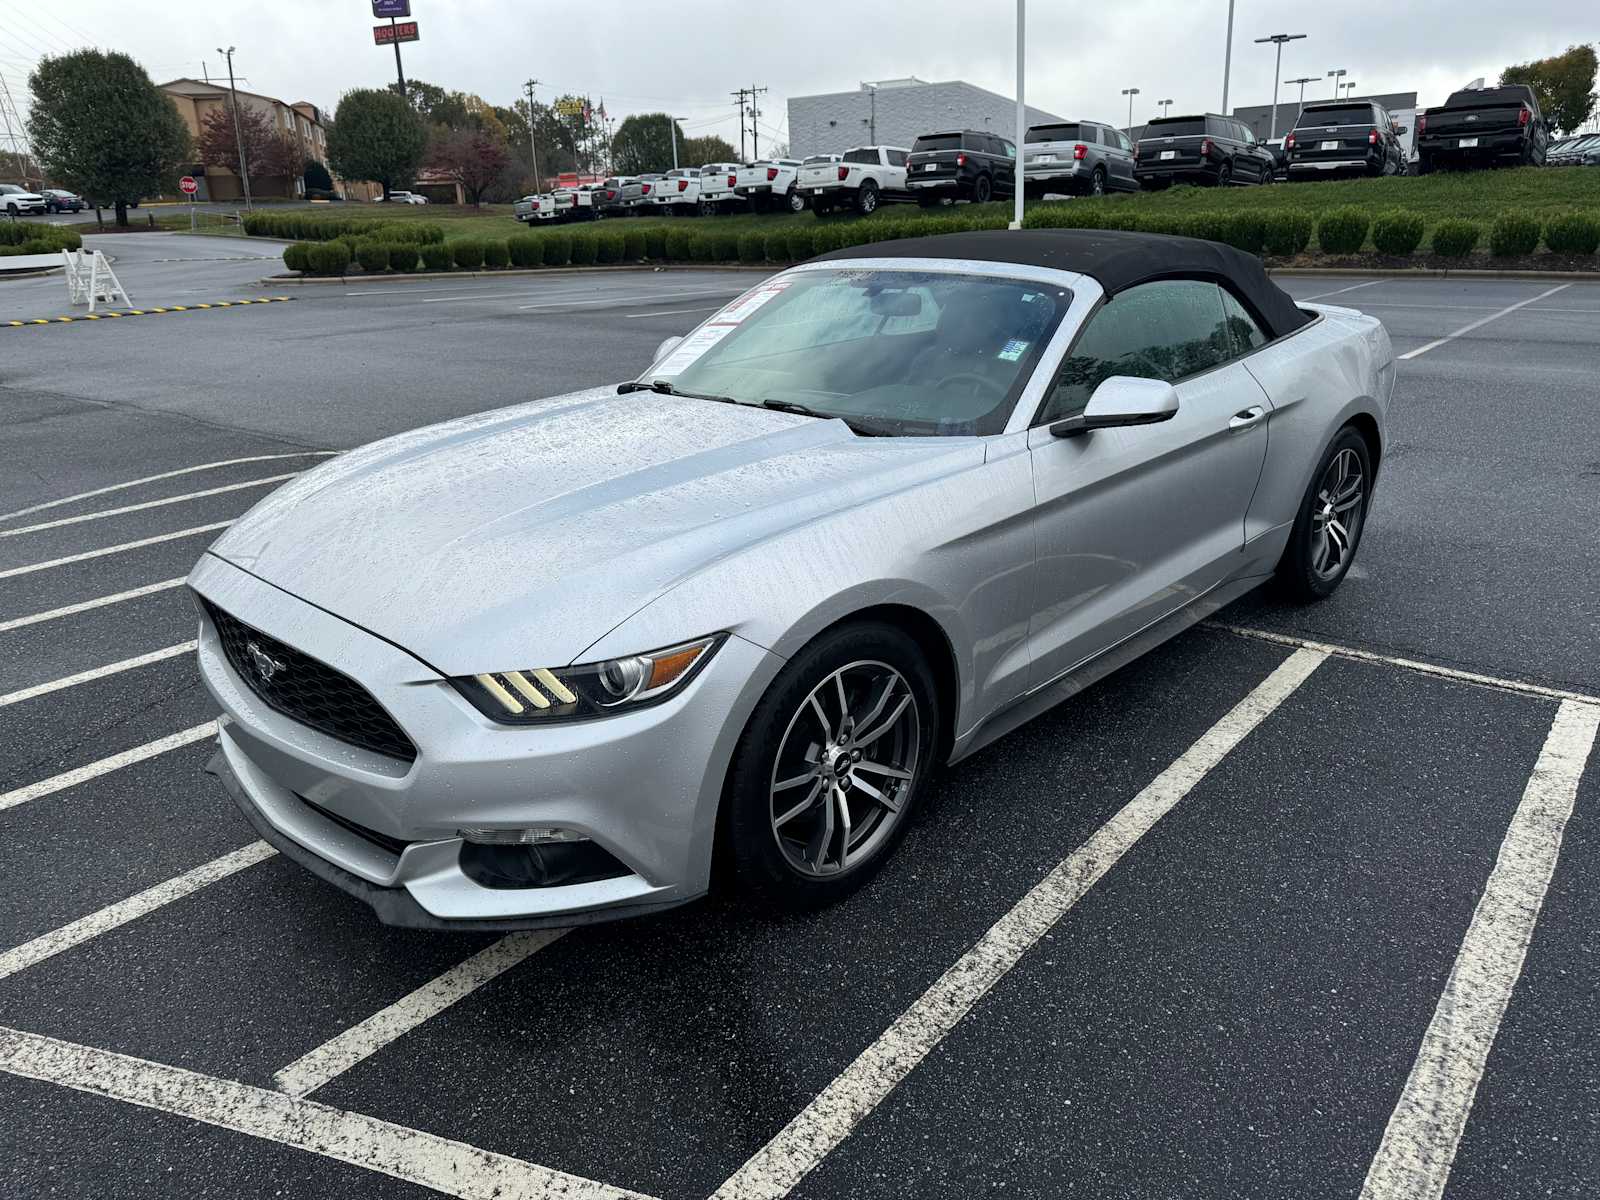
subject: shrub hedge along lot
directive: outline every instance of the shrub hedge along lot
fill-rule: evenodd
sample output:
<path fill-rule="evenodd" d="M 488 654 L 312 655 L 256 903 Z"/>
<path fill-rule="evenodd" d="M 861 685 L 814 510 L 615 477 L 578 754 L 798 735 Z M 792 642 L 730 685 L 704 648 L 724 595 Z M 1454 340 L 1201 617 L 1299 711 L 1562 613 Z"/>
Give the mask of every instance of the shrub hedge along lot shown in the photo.
<path fill-rule="evenodd" d="M 79 233 L 69 227 L 13 221 L 0 221 L 0 257 L 41 254 L 58 254 L 63 250 L 77 250 L 82 248 L 82 239 Z"/>
<path fill-rule="evenodd" d="M 1324 181 L 1282 187 L 1209 189 L 1179 186 L 1160 193 L 1032 204 L 1023 223 L 1030 228 L 1104 228 L 1205 237 L 1277 259 L 1314 255 L 1347 257 L 1370 252 L 1399 259 L 1426 252 L 1460 261 L 1485 244 L 1500 257 L 1525 257 L 1544 247 L 1568 261 L 1600 253 L 1600 172 L 1526 168 L 1410 177 Z M 284 253 L 289 269 L 324 274 L 332 257 L 313 258 L 311 246 L 342 244 L 348 261 L 360 263 L 365 246 L 387 246 L 390 271 L 469 269 L 649 262 L 787 264 L 832 250 L 906 237 L 1004 227 L 1012 216 L 1010 203 L 920 209 L 888 205 L 869 217 L 819 221 L 811 214 L 736 215 L 697 220 L 644 218 L 530 229 L 502 216 L 417 210 L 368 216 L 346 208 L 337 214 L 299 210 L 248 214 L 244 221 L 247 234 L 300 239 Z M 77 237 L 61 227 L 25 226 L 28 236 Z M 0 253 L 5 253 L 8 229 L 0 225 Z M 403 244 L 416 253 L 394 253 Z"/>

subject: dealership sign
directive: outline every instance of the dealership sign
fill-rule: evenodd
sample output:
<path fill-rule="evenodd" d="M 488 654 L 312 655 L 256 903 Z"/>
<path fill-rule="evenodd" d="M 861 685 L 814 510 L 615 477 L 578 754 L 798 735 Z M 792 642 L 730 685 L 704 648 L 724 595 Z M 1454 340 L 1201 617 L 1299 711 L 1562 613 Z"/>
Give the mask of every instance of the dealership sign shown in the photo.
<path fill-rule="evenodd" d="M 410 0 L 372 0 L 372 7 L 373 15 L 378 18 L 407 18 L 411 16 L 410 5 Z"/>
<path fill-rule="evenodd" d="M 383 45 L 398 43 L 415 42 L 419 40 L 418 24 L 412 20 L 395 24 L 374 26 L 375 45 Z"/>

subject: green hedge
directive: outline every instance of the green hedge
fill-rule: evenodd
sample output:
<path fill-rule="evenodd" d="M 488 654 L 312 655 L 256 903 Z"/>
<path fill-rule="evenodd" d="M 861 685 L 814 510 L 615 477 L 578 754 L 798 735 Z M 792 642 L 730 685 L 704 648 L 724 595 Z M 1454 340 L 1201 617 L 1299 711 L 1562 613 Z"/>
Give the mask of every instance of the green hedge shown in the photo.
<path fill-rule="evenodd" d="M 787 231 L 780 230 L 768 233 L 765 238 L 765 256 L 768 261 L 776 263 L 785 263 L 789 261 L 789 255 Z M 885 226 L 885 233 L 889 228 Z"/>
<path fill-rule="evenodd" d="M 1304 253 L 1309 246 L 1314 230 L 1314 219 L 1309 213 L 1301 211 L 1282 211 L 1268 214 L 1265 221 L 1264 238 L 1264 248 L 1270 256 L 1291 257 Z"/>
<path fill-rule="evenodd" d="M 607 230 L 595 234 L 597 250 L 596 262 L 604 264 L 614 264 L 622 261 L 626 247 L 626 238 L 625 233 Z"/>
<path fill-rule="evenodd" d="M 421 256 L 425 269 L 432 272 L 449 271 L 453 266 L 453 256 L 450 246 L 442 242 L 425 244 L 421 248 Z"/>
<path fill-rule="evenodd" d="M 642 260 L 646 255 L 646 239 L 643 231 L 631 228 L 622 233 L 623 242 L 620 261 L 636 262 Z"/>
<path fill-rule="evenodd" d="M 666 227 L 657 225 L 647 228 L 644 233 L 644 255 L 652 261 L 663 261 L 666 257 L 669 232 Z"/>
<path fill-rule="evenodd" d="M 361 246 L 357 254 L 357 261 L 364 270 L 373 273 L 388 271 L 390 258 L 388 246 L 376 243 L 368 243 Z"/>
<path fill-rule="evenodd" d="M 490 239 L 483 242 L 484 256 L 484 263 L 486 267 L 497 269 L 505 268 L 510 265 L 510 254 L 507 240 Z"/>
<path fill-rule="evenodd" d="M 510 262 L 513 266 L 520 268 L 536 267 L 542 265 L 544 249 L 541 238 L 531 234 L 514 235 L 506 241 Z"/>
<path fill-rule="evenodd" d="M 546 235 L 543 239 L 543 263 L 547 266 L 564 266 L 573 261 L 573 239 L 570 233 L 559 232 Z"/>
<path fill-rule="evenodd" d="M 1420 215 L 1400 210 L 1391 210 L 1378 215 L 1372 225 L 1372 239 L 1375 247 L 1382 254 L 1401 257 L 1411 256 L 1421 243 L 1425 233 L 1425 221 Z"/>
<path fill-rule="evenodd" d="M 293 210 L 286 212 L 255 212 L 244 215 L 242 225 L 248 236 L 288 238 L 304 241 L 327 241 L 346 236 L 378 239 L 386 243 L 426 244 L 445 241 L 445 229 L 438 223 L 406 220 L 376 220 L 368 218 L 337 216 L 309 211 Z"/>
<path fill-rule="evenodd" d="M 570 258 L 571 264 L 580 266 L 590 265 L 596 262 L 598 250 L 596 236 L 591 232 L 586 231 L 581 233 L 573 234 L 571 239 Z"/>
<path fill-rule="evenodd" d="M 311 245 L 308 250 L 307 259 L 310 270 L 318 275 L 342 275 L 350 263 L 351 257 L 349 248 L 343 242 L 332 241 Z"/>
<path fill-rule="evenodd" d="M 1539 222 L 1534 218 L 1521 213 L 1508 211 L 1500 214 L 1493 223 L 1490 230 L 1490 252 L 1497 257 L 1518 257 L 1532 254 L 1539 244 L 1542 232 Z"/>
<path fill-rule="evenodd" d="M 475 270 L 482 267 L 484 262 L 484 243 L 476 239 L 460 239 L 450 244 L 453 260 L 456 267 L 465 270 Z"/>
<path fill-rule="evenodd" d="M 1474 250 L 1482 236 L 1482 227 L 1474 222 L 1456 219 L 1449 219 L 1440 222 L 1434 229 L 1432 236 L 1433 251 L 1440 256 L 1450 258 L 1464 258 Z"/>
<path fill-rule="evenodd" d="M 690 258 L 690 246 L 695 236 L 694 232 L 687 229 L 675 229 L 670 230 L 666 235 L 663 253 L 664 259 L 668 261 L 684 261 Z"/>
<path fill-rule="evenodd" d="M 57 253 L 65 249 L 77 250 L 82 248 L 82 236 L 69 227 L 0 220 L 0 247 L 13 246 L 20 248 L 31 243 L 45 243 L 46 249 L 29 249 L 26 253 Z"/>
<path fill-rule="evenodd" d="M 304 272 L 308 270 L 310 266 L 309 253 L 315 244 L 302 242 L 293 244 L 284 248 L 283 257 L 286 268 L 293 271 Z"/>
<path fill-rule="evenodd" d="M 1554 217 L 1547 224 L 1544 231 L 1544 243 L 1552 253 L 1572 255 L 1594 255 L 1600 248 L 1600 216 L 1592 214 L 1573 213 Z"/>
<path fill-rule="evenodd" d="M 1323 216 L 1317 226 L 1317 238 L 1323 253 L 1334 255 L 1351 255 L 1359 253 L 1366 240 L 1372 219 L 1364 210 L 1353 207 L 1345 207 L 1332 210 Z"/>

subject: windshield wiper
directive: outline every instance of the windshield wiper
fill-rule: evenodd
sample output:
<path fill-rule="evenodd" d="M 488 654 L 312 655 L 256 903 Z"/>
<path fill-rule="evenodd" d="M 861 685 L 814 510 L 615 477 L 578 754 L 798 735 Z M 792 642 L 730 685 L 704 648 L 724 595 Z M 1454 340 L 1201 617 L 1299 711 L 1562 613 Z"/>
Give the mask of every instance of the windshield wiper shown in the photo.
<path fill-rule="evenodd" d="M 761 407 L 771 410 L 829 420 L 842 420 L 857 436 L 892 436 L 885 431 L 870 429 L 849 418 L 836 414 L 821 412 L 796 402 L 773 399 L 761 400 Z"/>
<path fill-rule="evenodd" d="M 626 394 L 639 391 L 648 390 L 661 394 L 685 398 L 692 398 L 722 403 L 735 404 L 741 403 L 732 397 L 694 393 L 677 389 L 669 380 L 655 380 L 650 382 L 632 381 L 618 386 L 618 394 Z"/>

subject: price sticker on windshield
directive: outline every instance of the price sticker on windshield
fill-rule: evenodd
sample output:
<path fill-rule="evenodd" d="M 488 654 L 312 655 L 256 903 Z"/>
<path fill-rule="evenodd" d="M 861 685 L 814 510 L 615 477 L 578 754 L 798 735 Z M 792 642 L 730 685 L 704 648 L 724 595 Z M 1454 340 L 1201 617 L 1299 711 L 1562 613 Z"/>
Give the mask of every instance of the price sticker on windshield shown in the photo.
<path fill-rule="evenodd" d="M 682 341 L 667 358 L 652 368 L 649 374 L 653 377 L 677 375 L 689 367 L 712 347 L 734 330 L 734 325 L 713 325 L 701 327 Z"/>
<path fill-rule="evenodd" d="M 718 312 L 711 320 L 711 325 L 737 325 L 782 293 L 791 285 L 789 280 L 767 282 L 751 290 Z"/>

